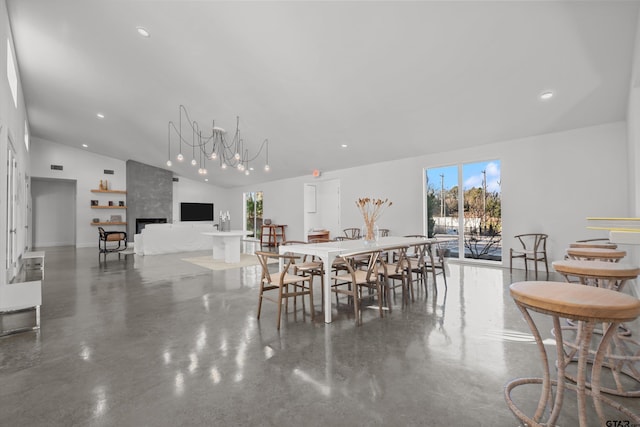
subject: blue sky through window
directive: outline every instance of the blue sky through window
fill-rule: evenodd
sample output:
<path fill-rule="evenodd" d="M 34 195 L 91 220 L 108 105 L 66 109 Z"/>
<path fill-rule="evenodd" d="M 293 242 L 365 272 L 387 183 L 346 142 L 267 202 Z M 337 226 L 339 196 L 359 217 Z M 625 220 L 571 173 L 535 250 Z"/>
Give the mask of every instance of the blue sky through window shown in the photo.
<path fill-rule="evenodd" d="M 482 187 L 483 176 L 482 171 L 486 171 L 487 187 L 487 191 L 491 192 L 500 191 L 500 160 L 491 160 L 491 161 L 463 164 L 463 189 L 467 189 L 475 187 L 479 188 Z M 426 172 L 429 185 L 436 193 L 441 189 L 442 182 L 444 184 L 444 190 L 450 189 L 458 184 L 458 175 L 457 166 L 446 166 L 448 167 L 430 168 Z M 444 175 L 444 181 L 442 181 L 442 175 Z"/>

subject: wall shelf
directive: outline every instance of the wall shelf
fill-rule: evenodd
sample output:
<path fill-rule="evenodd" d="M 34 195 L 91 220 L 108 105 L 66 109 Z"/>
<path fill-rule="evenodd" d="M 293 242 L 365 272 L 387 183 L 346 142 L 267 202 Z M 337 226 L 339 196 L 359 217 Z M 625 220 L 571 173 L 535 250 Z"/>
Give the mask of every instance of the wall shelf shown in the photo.
<path fill-rule="evenodd" d="M 96 206 L 91 206 L 92 209 L 126 209 L 126 206 L 107 206 L 100 205 Z"/>
<path fill-rule="evenodd" d="M 124 194 L 128 193 L 124 190 L 107 190 L 91 189 L 90 191 L 94 193 L 103 193 L 120 194 Z"/>
<path fill-rule="evenodd" d="M 91 225 L 96 226 L 100 226 L 117 225 L 127 225 L 127 222 L 92 222 Z"/>

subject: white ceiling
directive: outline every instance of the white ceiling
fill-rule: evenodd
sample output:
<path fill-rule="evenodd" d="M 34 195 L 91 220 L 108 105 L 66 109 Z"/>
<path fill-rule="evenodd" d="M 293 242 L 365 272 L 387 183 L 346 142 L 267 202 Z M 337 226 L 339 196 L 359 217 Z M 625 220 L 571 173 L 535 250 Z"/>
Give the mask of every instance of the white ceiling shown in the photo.
<path fill-rule="evenodd" d="M 268 137 L 271 172 L 265 175 L 259 162 L 250 177 L 207 163 L 209 183 L 229 187 L 310 174 L 314 168 L 325 171 L 449 150 L 626 119 L 639 1 L 496 1 L 328 2 L 290 1 L 286 2 L 22 0 L 7 1 L 32 136 L 76 147 L 86 142 L 89 151 L 124 160 L 131 159 L 166 169 L 168 121 L 179 121 L 178 105 L 185 105 L 191 117 L 205 129 L 213 120 L 232 134 L 239 115 L 242 134 L 252 153 Z M 176 175 L 202 180 L 192 166 L 173 163 Z M 557 94 L 551 101 L 541 102 L 537 95 L 550 88 Z M 152 36 L 146 40 L 136 33 L 137 25 L 147 28 Z M 98 111 L 107 117 L 97 120 Z"/>

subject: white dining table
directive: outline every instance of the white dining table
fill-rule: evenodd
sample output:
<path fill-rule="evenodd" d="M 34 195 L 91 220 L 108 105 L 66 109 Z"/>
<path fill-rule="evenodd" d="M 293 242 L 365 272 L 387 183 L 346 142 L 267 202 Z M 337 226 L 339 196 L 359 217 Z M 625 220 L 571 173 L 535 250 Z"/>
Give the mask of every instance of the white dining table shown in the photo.
<path fill-rule="evenodd" d="M 398 246 L 405 245 L 409 246 L 427 243 L 428 245 L 439 241 L 435 239 L 414 237 L 389 236 L 380 238 L 375 242 L 367 242 L 363 240 L 348 240 L 317 243 L 303 244 L 281 245 L 279 248 L 279 254 L 289 253 L 315 256 L 322 260 L 324 267 L 324 305 L 325 323 L 332 323 L 331 295 L 331 266 L 337 257 L 342 254 L 350 252 L 370 250 L 384 250 Z M 280 260 L 280 268 L 282 269 L 284 261 Z"/>

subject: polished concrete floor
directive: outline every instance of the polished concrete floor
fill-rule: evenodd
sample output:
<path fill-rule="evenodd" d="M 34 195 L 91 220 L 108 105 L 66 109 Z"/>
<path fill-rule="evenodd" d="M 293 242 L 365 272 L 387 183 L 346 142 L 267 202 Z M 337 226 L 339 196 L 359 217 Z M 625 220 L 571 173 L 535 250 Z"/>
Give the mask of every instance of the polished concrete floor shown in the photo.
<path fill-rule="evenodd" d="M 109 255 L 101 263 L 94 249 L 54 248 L 46 249 L 46 279 L 43 284 L 42 329 L 0 338 L 0 426 L 360 426 L 519 426 L 504 402 L 503 387 L 513 377 L 540 375 L 540 363 L 529 329 L 509 296 L 508 284 L 525 279 L 522 270 L 510 276 L 508 270 L 483 266 L 448 264 L 448 293 L 438 276 L 439 293 L 420 294 L 417 300 L 404 308 L 398 295 L 392 312 L 380 320 L 375 310 L 365 309 L 362 326 L 355 327 L 351 309 L 345 303 L 334 309 L 335 320 L 331 325 L 322 323 L 319 288 L 316 294 L 316 320 L 301 311 L 284 316 L 282 330 L 276 331 L 276 305 L 265 302 L 261 320 L 256 319 L 259 266 L 215 272 L 180 260 L 194 253 L 140 257 Z M 561 426 L 576 425 L 574 395 L 567 393 Z M 539 391 L 531 389 L 516 393 L 525 408 L 531 408 Z M 640 413 L 640 399 L 616 399 Z M 541 330 L 548 338 L 550 329 L 547 324 Z"/>

